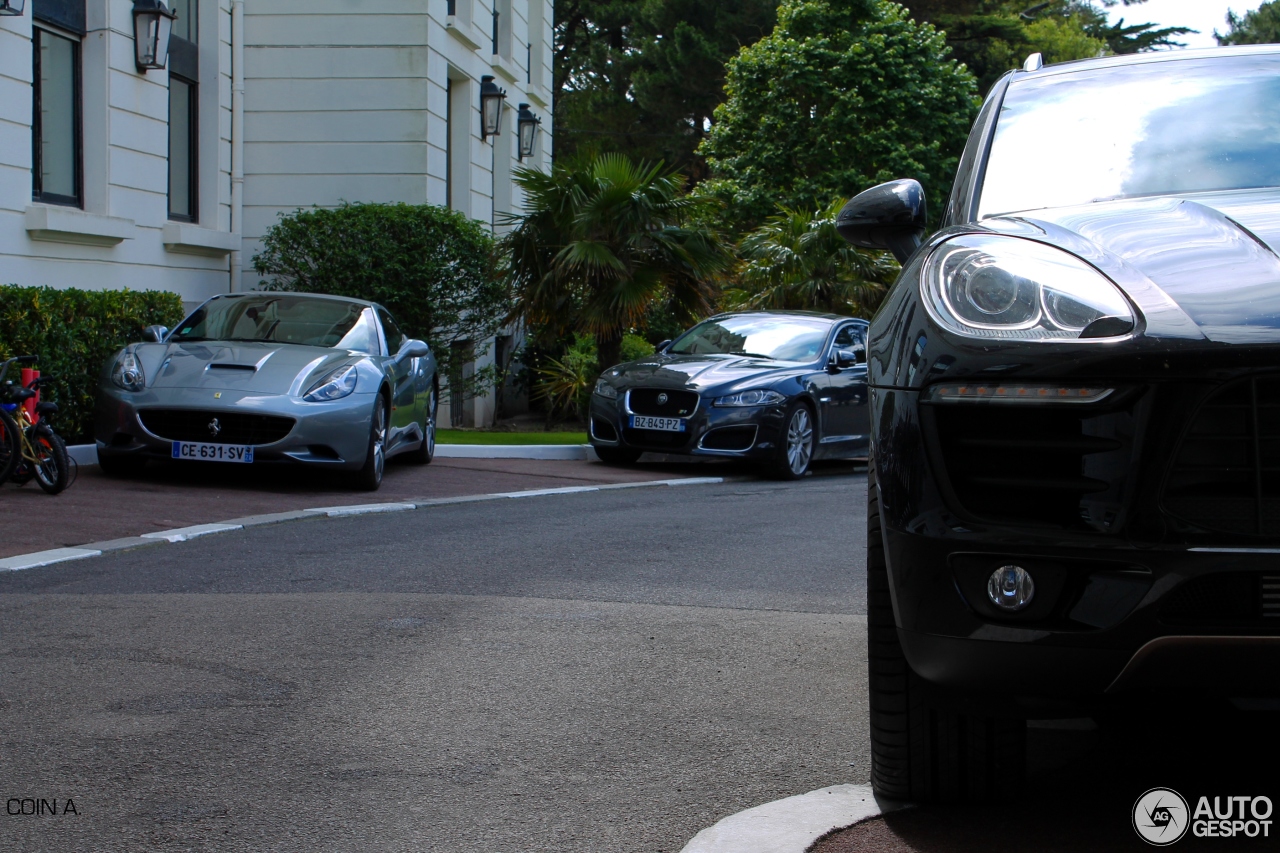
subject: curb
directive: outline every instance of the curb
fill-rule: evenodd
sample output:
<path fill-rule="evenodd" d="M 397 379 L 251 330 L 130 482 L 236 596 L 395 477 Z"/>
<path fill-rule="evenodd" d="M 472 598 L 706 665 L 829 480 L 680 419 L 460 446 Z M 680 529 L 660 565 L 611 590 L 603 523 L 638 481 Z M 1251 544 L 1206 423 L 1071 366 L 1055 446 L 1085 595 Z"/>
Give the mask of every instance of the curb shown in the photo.
<path fill-rule="evenodd" d="M 599 461 L 591 445 L 488 445 L 436 444 L 436 456 L 442 458 L 499 459 L 506 458 L 567 461 Z M 96 444 L 67 446 L 69 455 L 80 466 L 97 465 Z"/>
<path fill-rule="evenodd" d="M 885 813 L 911 807 L 910 805 L 877 799 L 869 785 L 842 784 L 775 801 L 734 814 L 701 831 L 682 849 L 680 853 L 804 853 L 815 843 L 831 833 Z"/>
<path fill-rule="evenodd" d="M 265 525 L 322 517 L 337 518 L 369 514 L 409 511 L 454 504 L 625 489 L 670 486 L 710 485 L 750 478 L 724 477 L 703 477 L 699 478 L 682 478 L 591 486 L 577 486 L 474 495 L 403 502 L 394 502 L 322 507 L 244 517 L 218 522 L 154 532 L 78 546 L 28 553 L 0 559 L 0 572 L 32 569 L 69 561 L 99 556 L 106 553 L 162 544 L 173 544 L 209 535 Z"/>

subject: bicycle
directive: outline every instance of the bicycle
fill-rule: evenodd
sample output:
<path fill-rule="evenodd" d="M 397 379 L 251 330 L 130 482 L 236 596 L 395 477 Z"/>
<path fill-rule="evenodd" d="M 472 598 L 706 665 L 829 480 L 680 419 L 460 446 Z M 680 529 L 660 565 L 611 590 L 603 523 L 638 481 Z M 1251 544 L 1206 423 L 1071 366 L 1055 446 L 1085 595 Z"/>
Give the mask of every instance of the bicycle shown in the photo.
<path fill-rule="evenodd" d="M 43 401 L 35 406 L 35 413 L 40 419 L 35 421 L 24 402 L 36 396 L 37 390 L 51 381 L 51 377 L 39 377 L 24 386 L 15 386 L 10 382 L 0 387 L 4 400 L 0 405 L 0 483 L 9 480 L 22 485 L 34 478 L 42 490 L 51 495 L 59 494 L 70 485 L 71 467 L 65 444 L 48 423 L 48 417 L 57 412 L 57 404 Z M 11 363 L 35 364 L 38 356 L 20 356 L 0 362 L 0 382 L 3 382 Z"/>

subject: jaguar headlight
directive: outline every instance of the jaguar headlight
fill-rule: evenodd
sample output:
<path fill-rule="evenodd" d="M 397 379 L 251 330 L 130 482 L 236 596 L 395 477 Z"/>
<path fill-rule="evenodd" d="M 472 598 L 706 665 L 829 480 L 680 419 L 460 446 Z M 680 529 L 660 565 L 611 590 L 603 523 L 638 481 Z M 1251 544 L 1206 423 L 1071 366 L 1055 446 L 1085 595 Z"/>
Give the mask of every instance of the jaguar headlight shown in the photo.
<path fill-rule="evenodd" d="M 318 382 L 304 395 L 303 399 L 308 402 L 325 402 L 343 398 L 353 393 L 356 387 L 358 372 L 355 365 L 347 365 L 336 369 L 328 374 Z"/>
<path fill-rule="evenodd" d="M 112 381 L 119 387 L 132 392 L 138 392 L 145 389 L 145 375 L 140 361 L 132 351 L 126 349 L 118 357 L 112 371 Z"/>
<path fill-rule="evenodd" d="M 923 266 L 922 294 L 933 319 L 952 332 L 972 337 L 1018 340 L 1062 340 L 1121 336 L 1133 330 L 1135 321 L 1132 309 L 1120 290 L 1105 276 L 1075 256 L 1045 244 L 1001 235 L 975 234 L 951 238 L 935 248 Z"/>
<path fill-rule="evenodd" d="M 617 389 L 601 378 L 597 382 L 595 388 L 595 393 L 607 399 L 616 399 L 618 395 Z"/>
<path fill-rule="evenodd" d="M 731 395 L 720 397 L 714 400 L 714 405 L 720 407 L 750 407 L 781 404 L 786 401 L 786 397 L 777 391 L 767 390 L 749 390 Z"/>

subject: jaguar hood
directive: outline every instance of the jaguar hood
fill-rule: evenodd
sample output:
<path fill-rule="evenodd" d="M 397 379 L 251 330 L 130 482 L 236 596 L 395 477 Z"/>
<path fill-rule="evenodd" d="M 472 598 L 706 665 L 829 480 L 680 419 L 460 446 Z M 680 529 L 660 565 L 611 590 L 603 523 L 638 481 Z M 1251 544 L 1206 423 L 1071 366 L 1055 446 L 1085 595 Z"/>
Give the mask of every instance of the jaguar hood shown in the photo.
<path fill-rule="evenodd" d="M 989 230 L 1051 242 L 1089 261 L 1111 277 L 1141 308 L 1148 321 L 1148 336 L 1203 338 L 1222 343 L 1280 343 L 1280 190 L 1268 189 L 1112 201 L 991 218 L 978 223 Z"/>
<path fill-rule="evenodd" d="M 687 388 L 698 390 L 732 385 L 745 379 L 757 379 L 763 375 L 798 368 L 795 363 L 757 357 L 726 355 L 666 355 L 658 354 L 642 360 L 619 365 L 604 373 L 609 381 L 622 388 L 639 387 Z"/>
<path fill-rule="evenodd" d="M 209 341 L 202 342 L 136 345 L 134 352 L 142 362 L 147 386 L 152 389 L 185 388 L 244 391 L 265 394 L 305 393 L 311 382 L 319 379 L 329 371 L 362 355 L 346 350 L 309 346 Z"/>

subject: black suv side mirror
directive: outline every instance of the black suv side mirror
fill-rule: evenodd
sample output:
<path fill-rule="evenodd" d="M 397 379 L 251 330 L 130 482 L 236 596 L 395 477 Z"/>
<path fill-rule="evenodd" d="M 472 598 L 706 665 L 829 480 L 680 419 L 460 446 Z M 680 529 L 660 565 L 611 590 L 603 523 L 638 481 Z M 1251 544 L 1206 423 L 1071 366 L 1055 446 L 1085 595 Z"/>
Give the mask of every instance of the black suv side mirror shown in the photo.
<path fill-rule="evenodd" d="M 844 239 L 852 245 L 864 248 L 889 250 L 900 263 L 904 263 L 921 243 L 927 227 L 927 210 L 924 190 L 916 180 L 906 179 L 884 183 L 864 191 L 848 202 L 837 216 L 836 229 Z"/>

